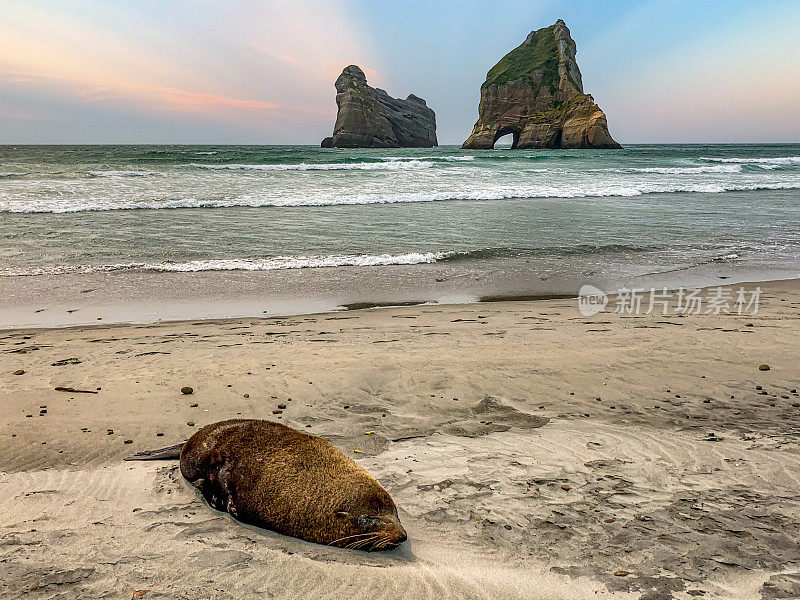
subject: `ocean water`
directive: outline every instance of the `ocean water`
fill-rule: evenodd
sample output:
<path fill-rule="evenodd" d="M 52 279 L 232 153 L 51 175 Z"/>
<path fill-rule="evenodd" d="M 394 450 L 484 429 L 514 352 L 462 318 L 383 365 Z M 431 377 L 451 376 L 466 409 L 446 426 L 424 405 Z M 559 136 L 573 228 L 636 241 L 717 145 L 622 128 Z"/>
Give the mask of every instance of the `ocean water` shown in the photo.
<path fill-rule="evenodd" d="M 71 274 L 133 272 L 274 271 L 301 269 L 335 279 L 336 269 L 376 269 L 390 279 L 392 267 L 469 264 L 469 274 L 508 272 L 510 277 L 535 279 L 620 278 L 674 272 L 710 264 L 761 272 L 800 271 L 800 145 L 635 145 L 620 151 L 564 150 L 519 150 L 463 151 L 458 148 L 355 150 L 284 146 L 0 146 L 0 276 L 6 286 L 30 277 L 63 277 Z"/>

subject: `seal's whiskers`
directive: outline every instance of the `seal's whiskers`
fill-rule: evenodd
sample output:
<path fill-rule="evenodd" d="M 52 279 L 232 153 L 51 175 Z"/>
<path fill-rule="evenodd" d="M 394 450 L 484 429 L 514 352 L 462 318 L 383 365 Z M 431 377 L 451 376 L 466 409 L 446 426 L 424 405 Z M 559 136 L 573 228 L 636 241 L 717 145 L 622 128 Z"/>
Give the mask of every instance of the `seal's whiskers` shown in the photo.
<path fill-rule="evenodd" d="M 337 539 L 333 541 L 328 544 L 327 545 L 331 546 L 339 542 L 350 539 L 358 537 L 361 537 L 375 535 L 372 533 L 361 533 L 363 534 L 358 534 L 347 536 L 340 538 Z"/>
<path fill-rule="evenodd" d="M 380 534 L 372 533 L 369 538 L 354 541 L 347 545 L 346 548 L 357 549 L 361 548 L 369 544 L 371 544 L 380 537 Z"/>

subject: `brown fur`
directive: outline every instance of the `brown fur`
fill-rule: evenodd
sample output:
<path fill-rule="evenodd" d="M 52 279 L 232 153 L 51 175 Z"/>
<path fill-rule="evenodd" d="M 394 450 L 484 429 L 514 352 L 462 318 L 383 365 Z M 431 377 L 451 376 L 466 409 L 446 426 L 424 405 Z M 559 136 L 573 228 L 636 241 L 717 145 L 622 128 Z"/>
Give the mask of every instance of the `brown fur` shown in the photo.
<path fill-rule="evenodd" d="M 185 478 L 199 487 L 208 503 L 219 510 L 225 510 L 238 520 L 317 543 L 370 550 L 393 549 L 406 539 L 406 533 L 399 521 L 395 505 L 388 493 L 363 469 L 324 439 L 305 434 L 278 423 L 262 420 L 235 419 L 208 425 L 197 432 L 184 444 L 180 457 L 181 472 Z"/>

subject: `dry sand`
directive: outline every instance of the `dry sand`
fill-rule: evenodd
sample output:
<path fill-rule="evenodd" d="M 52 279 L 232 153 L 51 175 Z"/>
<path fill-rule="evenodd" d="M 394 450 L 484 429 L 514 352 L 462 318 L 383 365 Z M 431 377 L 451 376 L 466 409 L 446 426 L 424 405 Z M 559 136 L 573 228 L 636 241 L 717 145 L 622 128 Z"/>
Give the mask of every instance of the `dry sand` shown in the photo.
<path fill-rule="evenodd" d="M 476 598 L 579 599 L 800 598 L 800 395 L 800 286 L 797 281 L 765 283 L 759 315 L 581 316 L 573 300 L 408 307 L 295 317 L 0 332 L 0 588 L 5 598 L 131 598 L 136 590 L 148 590 L 142 598 L 371 598 Z M 182 441 L 203 424 L 238 416 L 270 418 L 330 439 L 372 473 L 394 497 L 411 539 L 398 551 L 370 554 L 323 547 L 244 526 L 208 508 L 171 462 L 125 463 L 125 455 Z M 90 390 L 97 394 L 54 391 L 57 385 Z M 196 391 L 188 397 L 179 392 L 186 384 Z"/>

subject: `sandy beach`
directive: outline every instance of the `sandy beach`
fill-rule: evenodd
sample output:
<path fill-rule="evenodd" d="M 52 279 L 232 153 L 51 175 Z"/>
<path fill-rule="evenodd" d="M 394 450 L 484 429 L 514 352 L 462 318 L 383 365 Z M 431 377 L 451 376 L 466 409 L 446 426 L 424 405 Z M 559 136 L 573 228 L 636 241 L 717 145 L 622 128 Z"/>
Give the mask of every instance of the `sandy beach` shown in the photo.
<path fill-rule="evenodd" d="M 128 598 L 143 589 L 145 598 L 533 598 L 550 599 L 788 598 L 800 596 L 800 407 L 797 340 L 800 333 L 800 282 L 763 283 L 759 314 L 635 315 L 604 313 L 584 318 L 572 299 L 388 308 L 291 317 L 4 331 L 0 337 L 0 421 L 0 570 L 4 598 Z M 171 462 L 123 463 L 134 452 L 179 443 L 205 424 L 237 416 L 273 419 L 328 439 L 370 471 L 394 497 L 410 540 L 397 551 L 370 554 L 322 547 L 242 525 L 208 507 Z M 56 391 L 59 386 L 86 392 Z"/>
<path fill-rule="evenodd" d="M 5 2 L 0 30 L 0 600 L 800 600 L 800 121 L 799 2 L 662 3 L 530 2 L 483 3 L 266 0 L 226 3 L 86 2 Z"/>

